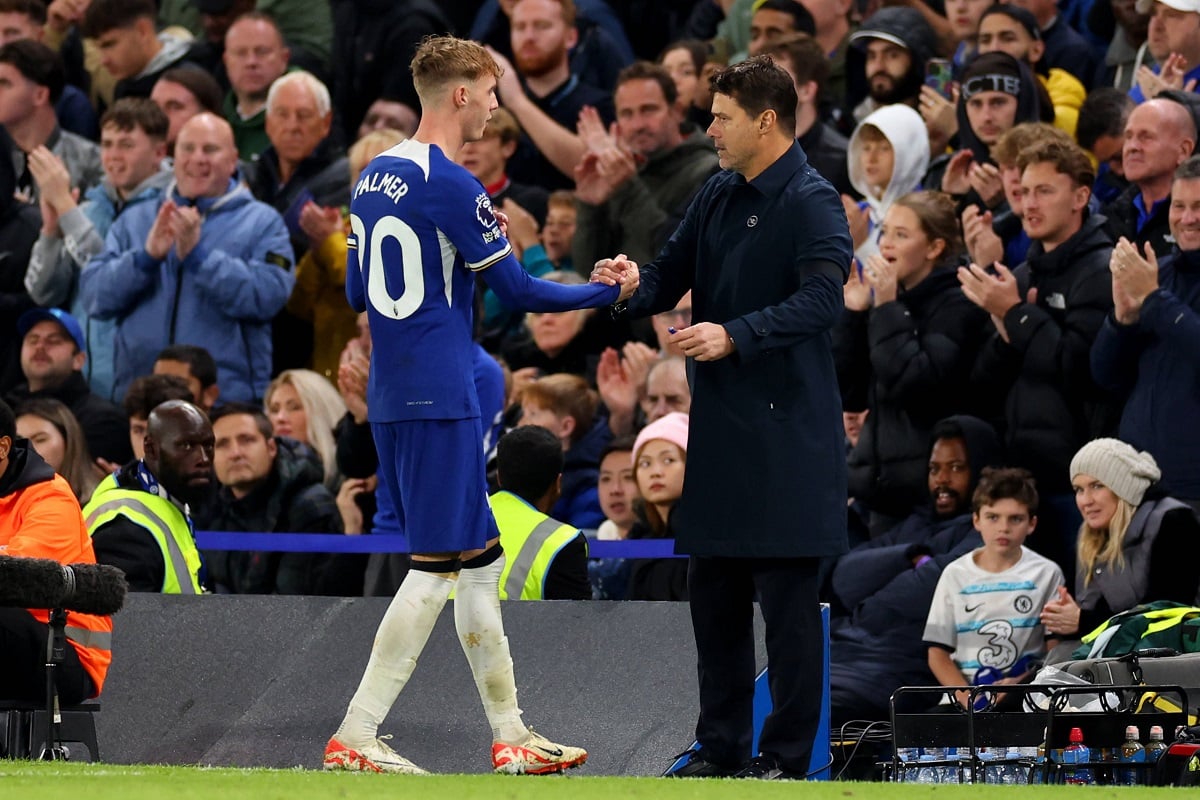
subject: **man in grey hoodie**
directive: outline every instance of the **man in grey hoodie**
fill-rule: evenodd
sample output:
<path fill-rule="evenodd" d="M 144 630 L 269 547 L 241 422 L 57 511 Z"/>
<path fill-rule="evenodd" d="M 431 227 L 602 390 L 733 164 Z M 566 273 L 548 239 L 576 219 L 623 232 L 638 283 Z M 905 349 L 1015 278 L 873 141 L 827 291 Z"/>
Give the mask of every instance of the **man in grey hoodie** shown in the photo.
<path fill-rule="evenodd" d="M 95 40 L 100 56 L 101 65 L 117 80 L 113 96 L 115 100 L 124 97 L 148 97 L 155 83 L 163 72 L 184 62 L 192 43 L 165 32 L 159 34 L 156 29 L 157 7 L 154 0 L 94 0 L 85 13 L 82 32 L 85 37 Z"/>

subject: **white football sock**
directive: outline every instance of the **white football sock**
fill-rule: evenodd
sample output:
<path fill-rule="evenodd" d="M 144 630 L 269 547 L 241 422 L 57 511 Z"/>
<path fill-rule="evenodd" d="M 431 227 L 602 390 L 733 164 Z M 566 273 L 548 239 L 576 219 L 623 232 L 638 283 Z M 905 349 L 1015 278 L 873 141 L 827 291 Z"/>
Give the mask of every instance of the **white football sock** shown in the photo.
<path fill-rule="evenodd" d="M 499 597 L 499 580 L 506 560 L 502 557 L 483 567 L 462 570 L 457 586 L 454 607 L 456 629 L 464 652 L 470 665 L 495 740 L 518 743 L 528 737 L 528 730 L 521 720 L 521 712 L 518 707 L 513 667 L 507 638 L 504 634 Z"/>
<path fill-rule="evenodd" d="M 419 656 L 426 644 L 439 615 L 455 585 L 454 574 L 437 574 L 411 569 L 404 579 L 386 613 L 375 636 L 372 652 L 359 686 L 335 735 L 338 740 L 347 746 L 360 747 L 375 741 L 380 725 L 413 673 Z"/>

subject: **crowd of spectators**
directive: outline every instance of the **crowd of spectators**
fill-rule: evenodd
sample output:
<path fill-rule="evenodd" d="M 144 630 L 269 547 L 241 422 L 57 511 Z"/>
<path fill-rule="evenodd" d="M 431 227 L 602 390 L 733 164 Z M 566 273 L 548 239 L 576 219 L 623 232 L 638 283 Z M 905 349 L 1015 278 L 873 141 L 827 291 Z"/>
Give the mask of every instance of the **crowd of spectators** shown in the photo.
<path fill-rule="evenodd" d="M 653 259 L 719 162 L 711 140 L 708 76 L 742 58 L 767 55 L 790 74 L 796 91 L 796 136 L 813 167 L 838 190 L 856 252 L 833 341 L 845 414 L 851 553 L 822 571 L 832 607 L 835 711 L 878 716 L 891 686 L 933 680 L 921 636 L 942 568 L 983 546 L 971 514 L 1011 498 L 1003 492 L 971 505 L 985 467 L 1024 468 L 1035 491 L 1012 490 L 1037 524 L 1029 543 L 1066 576 L 1047 613 L 1048 635 L 1077 635 L 1100 614 L 1154 598 L 1195 602 L 1196 580 L 1170 573 L 1168 598 L 1141 574 L 1111 597 L 1090 583 L 1098 563 L 1119 564 L 1123 537 L 1143 497 L 1171 497 L 1169 535 L 1150 545 L 1139 520 L 1136 565 L 1163 564 L 1200 512 L 1199 430 L 1188 425 L 1200 402 L 1200 156 L 1194 156 L 1200 112 L 1200 0 L 910 0 L 899 5 L 872 0 L 481 0 L 456 4 L 410 0 L 0 0 L 0 197 L 0 394 L 15 407 L 17 430 L 70 485 L 91 525 L 97 558 L 124 567 L 139 590 L 391 594 L 407 569 L 404 556 L 196 552 L 190 530 L 403 535 L 393 504 L 378 485 L 366 401 L 371 335 L 344 298 L 350 196 L 366 162 L 414 133 L 421 113 L 406 64 L 424 35 L 451 32 L 484 42 L 504 71 L 486 134 L 454 155 L 508 219 L 508 239 L 530 275 L 581 284 L 596 260 L 620 252 L 641 264 Z M 508 597 L 585 596 L 619 599 L 687 599 L 683 561 L 581 561 L 584 539 L 669 538 L 687 460 L 688 365 L 666 333 L 692 323 L 691 296 L 645 325 L 593 311 L 517 314 L 479 285 L 474 376 L 489 453 L 515 427 L 536 424 L 553 436 L 514 438 L 490 476 L 511 529 L 538 568 L 520 573 Z M 1140 460 L 1136 492 L 1107 483 L 1115 458 Z M 1098 524 L 1094 495 L 1107 487 L 1125 504 Z M 1085 447 L 1111 436 L 1101 459 Z"/>

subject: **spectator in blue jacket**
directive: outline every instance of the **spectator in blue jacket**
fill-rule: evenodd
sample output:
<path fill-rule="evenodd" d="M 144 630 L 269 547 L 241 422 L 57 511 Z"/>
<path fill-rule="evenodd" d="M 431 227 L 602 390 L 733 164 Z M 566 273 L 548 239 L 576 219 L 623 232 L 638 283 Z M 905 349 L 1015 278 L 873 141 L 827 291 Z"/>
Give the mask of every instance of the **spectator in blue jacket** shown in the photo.
<path fill-rule="evenodd" d="M 284 221 L 276 210 L 254 199 L 234 178 L 238 155 L 229 123 L 212 113 L 195 116 L 181 129 L 175 150 L 174 179 L 160 201 L 127 209 L 110 227 L 103 251 L 87 264 L 80 276 L 80 290 L 87 312 L 98 319 L 116 319 L 115 394 L 121 397 L 133 379 L 152 371 L 157 353 L 170 344 L 197 344 L 209 350 L 217 361 L 223 399 L 260 403 L 271 376 L 272 352 L 270 322 L 286 302 L 294 284 L 293 253 Z"/>
<path fill-rule="evenodd" d="M 1115 247 L 1110 262 L 1115 309 L 1105 319 L 1091 350 L 1091 365 L 1096 381 L 1104 388 L 1119 394 L 1126 401 L 1119 425 L 1119 439 L 1153 455 L 1163 473 L 1163 480 L 1174 496 L 1200 510 L 1200 464 L 1195 455 L 1200 445 L 1200 433 L 1194 425 L 1179 423 L 1195 419 L 1200 407 L 1195 388 L 1200 382 L 1200 156 L 1192 156 L 1174 171 L 1168 222 L 1176 248 L 1159 262 L 1149 244 L 1142 251 L 1123 237 Z"/>

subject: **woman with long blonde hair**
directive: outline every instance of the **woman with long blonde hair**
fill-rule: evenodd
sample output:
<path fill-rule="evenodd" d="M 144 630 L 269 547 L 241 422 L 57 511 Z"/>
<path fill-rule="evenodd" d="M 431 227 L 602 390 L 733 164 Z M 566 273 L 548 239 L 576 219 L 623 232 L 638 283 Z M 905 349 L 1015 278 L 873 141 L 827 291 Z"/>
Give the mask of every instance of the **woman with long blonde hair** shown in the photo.
<path fill-rule="evenodd" d="M 270 420 L 275 434 L 293 439 L 309 446 L 314 450 L 322 462 L 326 486 L 336 492 L 339 479 L 336 463 L 336 443 L 334 430 L 346 411 L 346 405 L 338 391 L 322 376 L 311 370 L 293 369 L 281 372 L 268 386 L 264 400 L 264 411 Z"/>
<path fill-rule="evenodd" d="M 1111 616 L 1147 602 L 1166 600 L 1191 605 L 1200 601 L 1200 575 L 1193 554 L 1200 537 L 1200 521 L 1191 507 L 1166 495 L 1157 484 L 1162 475 L 1153 457 L 1118 439 L 1104 438 L 1087 443 L 1073 458 L 1070 469 L 1077 505 L 1084 519 L 1078 538 L 1075 597 L 1062 586 L 1058 599 L 1046 605 L 1040 618 L 1050 634 L 1062 638 L 1076 638 L 1094 629 Z"/>

